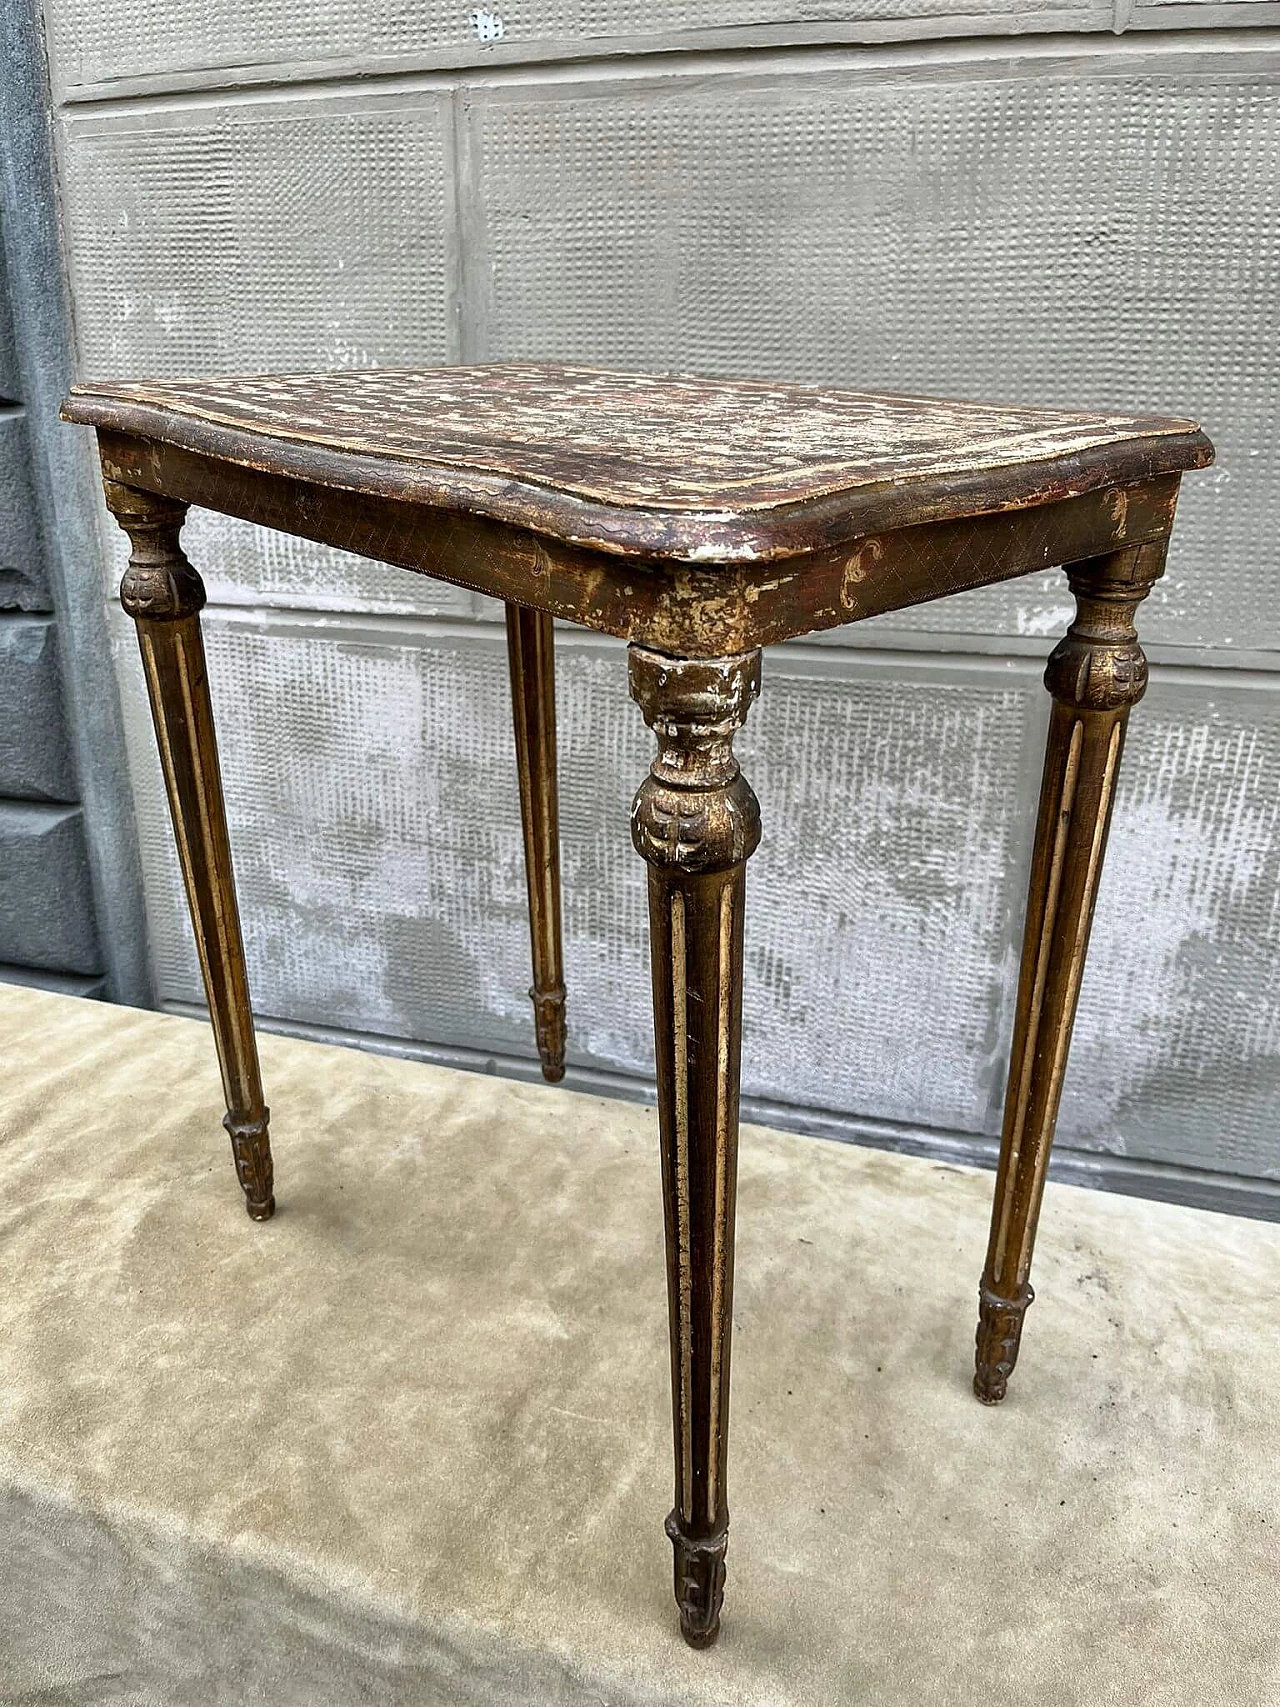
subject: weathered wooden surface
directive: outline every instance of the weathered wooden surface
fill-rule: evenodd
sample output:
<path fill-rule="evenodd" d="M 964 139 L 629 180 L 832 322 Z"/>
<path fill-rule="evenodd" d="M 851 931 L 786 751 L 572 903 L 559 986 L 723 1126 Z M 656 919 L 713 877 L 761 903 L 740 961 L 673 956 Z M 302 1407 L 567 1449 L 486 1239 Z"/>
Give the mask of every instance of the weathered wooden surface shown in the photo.
<path fill-rule="evenodd" d="M 1195 423 L 1177 418 L 1056 411 L 673 375 L 626 374 L 555 364 L 509 363 L 476 367 L 97 383 L 73 389 L 65 418 L 169 444 L 271 474 L 491 517 L 582 546 L 715 562 L 787 556 L 876 529 L 1041 503 L 1083 491 L 1205 465 L 1213 451 Z"/>
<path fill-rule="evenodd" d="M 1165 548 L 1161 542 L 1071 566 L 1068 577 L 1077 602 L 1077 618 L 1050 658 L 1045 679 L 1053 700 L 1026 916 L 1023 951 L 1000 1156 L 988 1253 L 981 1283 L 974 1386 L 984 1403 L 1000 1403 L 1017 1360 L 1023 1321 L 1033 1295 L 1029 1279 L 1035 1238 L 1085 964 L 1130 709 L 1145 693 L 1149 670 L 1134 624 L 1134 612 L 1164 570 Z"/>
<path fill-rule="evenodd" d="M 121 588 L 121 604 L 136 626 L 171 815 L 227 1102 L 224 1120 L 248 1214 L 257 1221 L 271 1218 L 275 1207 L 268 1110 L 264 1101 L 200 623 L 205 597 L 203 584 L 178 544 L 186 507 L 108 482 L 107 499 L 113 514 L 132 542 L 132 555 Z"/>
<path fill-rule="evenodd" d="M 529 994 L 534 1008 L 535 1032 L 544 1079 L 555 1083 L 564 1077 L 566 1038 L 566 992 L 563 966 L 557 762 L 554 639 L 552 620 L 544 613 L 509 604 L 506 609 L 508 657 L 526 872 L 533 979 Z"/>
<path fill-rule="evenodd" d="M 901 509 L 918 522 L 771 563 L 712 564 L 593 551 L 461 510 L 442 510 L 271 473 L 100 428 L 102 467 L 108 477 L 393 563 L 674 654 L 706 656 L 741 651 L 856 620 L 1168 534 L 1176 504 L 1179 476 L 1169 474 L 1135 487 L 1104 488 L 1029 509 L 992 512 L 925 527 L 915 500 L 885 499 L 886 523 Z"/>

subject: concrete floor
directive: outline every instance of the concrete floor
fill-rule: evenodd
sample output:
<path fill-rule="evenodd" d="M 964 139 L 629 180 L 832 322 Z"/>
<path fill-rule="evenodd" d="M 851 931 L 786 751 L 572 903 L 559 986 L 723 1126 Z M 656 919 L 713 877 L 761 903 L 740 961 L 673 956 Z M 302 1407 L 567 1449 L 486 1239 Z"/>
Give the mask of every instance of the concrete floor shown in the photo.
<path fill-rule="evenodd" d="M 1050 1186 L 1022 1364 L 1005 1408 L 984 1410 L 969 1395 L 970 1354 L 991 1176 L 752 1128 L 744 1132 L 739 1219 L 728 1594 L 721 1646 L 695 1655 L 678 1640 L 662 1521 L 671 1499 L 665 1317 L 654 1115 L 640 1108 L 272 1037 L 262 1039 L 277 1158 L 278 1218 L 255 1227 L 239 1207 L 208 1030 L 191 1022 L 0 986 L 0 1702 L 309 1706 L 443 1703 L 1020 1706 L 1269 1707 L 1280 1700 L 1279 1227 Z"/>

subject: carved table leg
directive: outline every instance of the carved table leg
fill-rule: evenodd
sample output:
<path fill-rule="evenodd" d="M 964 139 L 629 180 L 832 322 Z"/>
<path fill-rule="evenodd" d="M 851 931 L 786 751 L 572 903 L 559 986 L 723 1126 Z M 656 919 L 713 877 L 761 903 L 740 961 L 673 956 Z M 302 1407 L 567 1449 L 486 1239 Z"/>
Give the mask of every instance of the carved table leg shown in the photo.
<path fill-rule="evenodd" d="M 237 906 L 199 616 L 206 599 L 202 580 L 184 556 L 178 539 L 187 506 L 109 481 L 104 483 L 109 508 L 132 542 L 132 556 L 121 586 L 121 605 L 135 621 L 179 857 L 213 1026 L 228 1112 L 224 1120 L 250 1217 L 265 1221 L 274 1213 L 273 1170 Z"/>
<path fill-rule="evenodd" d="M 1045 680 L 1053 701 L 1030 882 L 1013 1045 L 989 1247 L 981 1288 L 974 1387 L 979 1400 L 994 1404 L 1003 1399 L 1018 1353 L 1023 1318 L 1033 1296 L 1029 1280 L 1033 1246 L 1129 711 L 1145 692 L 1148 671 L 1132 619 L 1136 607 L 1163 570 L 1165 545 L 1160 541 L 1068 566 L 1067 574 L 1077 603 L 1077 617 L 1049 660 Z"/>
<path fill-rule="evenodd" d="M 728 1522 L 725 1481 L 738 1125 L 745 868 L 760 836 L 758 804 L 732 753 L 732 741 L 759 689 L 759 653 L 708 660 L 681 660 L 631 646 L 630 688 L 657 740 L 660 751 L 636 797 L 632 818 L 633 841 L 649 866 L 651 952 L 667 1260 L 675 1440 L 675 1507 L 665 1525 L 675 1550 L 675 1590 L 685 1640 L 698 1648 L 713 1643 L 719 1631 Z"/>
<path fill-rule="evenodd" d="M 537 1041 L 544 1079 L 554 1083 L 564 1077 L 566 1036 L 560 889 L 553 619 L 550 615 L 507 603 L 506 618 L 516 748 L 526 866 L 533 973 L 530 995 L 534 1008 Z"/>

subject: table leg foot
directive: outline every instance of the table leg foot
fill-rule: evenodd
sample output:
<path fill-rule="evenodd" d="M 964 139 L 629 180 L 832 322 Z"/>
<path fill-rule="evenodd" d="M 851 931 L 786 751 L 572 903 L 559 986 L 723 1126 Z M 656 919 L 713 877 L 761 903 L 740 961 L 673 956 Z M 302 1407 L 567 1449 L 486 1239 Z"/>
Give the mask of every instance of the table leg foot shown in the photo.
<path fill-rule="evenodd" d="M 1029 1284 L 1020 1299 L 1012 1300 L 999 1297 L 984 1286 L 980 1291 L 980 1316 L 976 1339 L 974 1393 L 983 1404 L 994 1405 L 1005 1399 L 1009 1378 L 1016 1364 L 1025 1312 L 1035 1296 Z"/>
<path fill-rule="evenodd" d="M 563 1079 L 565 1071 L 566 1029 L 566 991 L 563 985 L 549 991 L 531 987 L 530 994 L 535 1016 L 535 1030 L 543 1077 L 547 1082 L 556 1083 Z"/>
<path fill-rule="evenodd" d="M 678 1512 L 673 1511 L 666 1520 L 665 1529 L 674 1549 L 674 1591 L 680 1617 L 681 1633 L 687 1644 L 695 1648 L 708 1648 L 718 1640 L 726 1572 L 727 1524 L 716 1535 L 693 1537 L 684 1529 Z"/>
<path fill-rule="evenodd" d="M 241 1122 L 228 1113 L 222 1122 L 230 1137 L 237 1177 L 245 1196 L 247 1214 L 255 1221 L 269 1220 L 276 1210 L 273 1192 L 273 1167 L 269 1139 L 269 1110 L 263 1109 L 261 1119 Z"/>

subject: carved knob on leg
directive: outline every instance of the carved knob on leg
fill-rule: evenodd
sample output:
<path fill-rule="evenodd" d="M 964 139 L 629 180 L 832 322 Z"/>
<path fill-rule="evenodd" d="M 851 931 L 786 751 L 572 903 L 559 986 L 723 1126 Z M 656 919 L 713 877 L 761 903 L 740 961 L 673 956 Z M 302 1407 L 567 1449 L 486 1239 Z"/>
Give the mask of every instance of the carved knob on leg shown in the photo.
<path fill-rule="evenodd" d="M 183 554 L 178 538 L 187 510 L 187 504 L 108 481 L 104 482 L 105 499 L 116 521 L 129 538 L 132 550 L 120 588 L 120 601 L 127 614 L 138 622 L 176 622 L 199 613 L 207 602 L 202 579 Z"/>
<path fill-rule="evenodd" d="M 747 861 L 760 840 L 760 807 L 733 754 L 732 741 L 760 690 L 760 654 L 680 661 L 635 645 L 630 648 L 631 692 L 658 741 L 659 752 L 634 799 L 632 817 L 633 843 L 651 869 L 689 873 L 727 870 Z"/>

